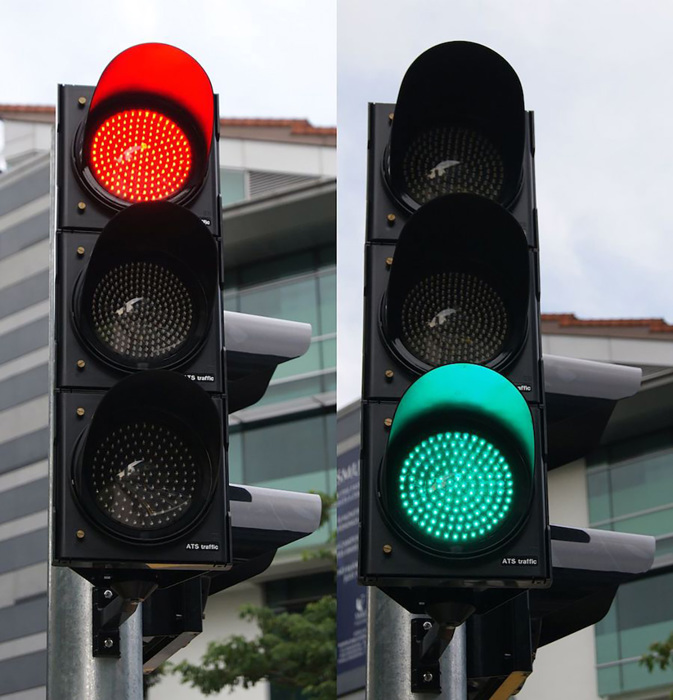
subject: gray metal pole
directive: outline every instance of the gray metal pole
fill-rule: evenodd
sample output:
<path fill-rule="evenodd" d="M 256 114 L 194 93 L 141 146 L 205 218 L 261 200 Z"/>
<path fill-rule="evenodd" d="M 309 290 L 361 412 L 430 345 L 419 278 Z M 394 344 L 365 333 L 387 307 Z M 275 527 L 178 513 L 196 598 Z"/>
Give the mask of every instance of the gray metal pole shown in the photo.
<path fill-rule="evenodd" d="M 424 700 L 429 696 L 411 692 L 411 671 L 410 652 L 411 620 L 413 616 L 378 589 L 370 587 L 368 593 L 367 675 L 366 682 L 368 700 Z M 432 697 L 441 700 L 467 700 L 465 629 L 464 624 L 456 630 L 453 638 L 440 660 L 441 684 L 442 692 Z"/>
<path fill-rule="evenodd" d="M 91 584 L 77 574 L 64 567 L 50 567 L 48 588 L 49 594 L 48 663 L 47 700 L 142 700 L 142 606 L 120 627 L 120 644 L 121 658 L 94 658 L 92 654 L 92 601 Z"/>

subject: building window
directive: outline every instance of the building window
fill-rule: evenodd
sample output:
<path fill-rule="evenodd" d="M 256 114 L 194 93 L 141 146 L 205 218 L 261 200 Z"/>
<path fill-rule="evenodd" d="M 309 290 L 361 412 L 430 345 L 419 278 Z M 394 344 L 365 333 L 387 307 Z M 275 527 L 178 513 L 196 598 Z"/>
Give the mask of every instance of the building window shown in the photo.
<path fill-rule="evenodd" d="M 309 323 L 312 328 L 311 344 L 305 355 L 278 366 L 269 389 L 257 406 L 281 403 L 304 397 L 335 391 L 336 379 L 336 271 L 333 251 L 319 249 L 289 255 L 230 271 L 224 299 L 225 308 L 233 311 Z"/>
<path fill-rule="evenodd" d="M 589 501 L 590 526 L 609 530 L 654 535 L 657 541 L 656 564 L 661 568 L 673 563 L 673 430 L 661 432 L 616 444 L 599 451 L 592 458 L 587 472 Z M 673 671 L 649 673 L 646 668 L 638 664 L 638 660 L 652 642 L 666 639 L 673 629 L 673 572 L 664 571 L 657 575 L 621 586 L 608 615 L 596 627 L 596 640 L 598 687 L 600 696 L 673 685 Z"/>
<path fill-rule="evenodd" d="M 222 200 L 222 205 L 224 206 L 243 201 L 248 198 L 248 187 L 246 171 L 234 169 L 220 168 L 220 188 Z"/>

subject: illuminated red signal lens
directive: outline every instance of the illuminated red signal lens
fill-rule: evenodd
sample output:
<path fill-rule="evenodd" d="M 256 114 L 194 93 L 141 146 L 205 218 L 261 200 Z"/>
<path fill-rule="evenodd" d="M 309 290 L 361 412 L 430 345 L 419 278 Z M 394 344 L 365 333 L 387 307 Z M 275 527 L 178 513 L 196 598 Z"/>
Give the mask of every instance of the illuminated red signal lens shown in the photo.
<path fill-rule="evenodd" d="M 161 113 L 150 110 L 125 110 L 110 117 L 101 123 L 91 140 L 89 160 L 92 173 L 101 186 L 114 197 L 131 202 L 146 202 L 166 199 L 179 192 L 189 178 L 192 165 L 192 149 L 189 141 L 182 129 L 173 121 Z"/>

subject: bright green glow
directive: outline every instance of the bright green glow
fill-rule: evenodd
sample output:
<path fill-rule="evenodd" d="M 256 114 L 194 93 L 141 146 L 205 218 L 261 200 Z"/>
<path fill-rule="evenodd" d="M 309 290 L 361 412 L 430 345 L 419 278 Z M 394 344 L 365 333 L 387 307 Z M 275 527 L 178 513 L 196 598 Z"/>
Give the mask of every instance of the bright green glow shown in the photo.
<path fill-rule="evenodd" d="M 518 445 L 532 474 L 534 463 L 534 433 L 531 413 L 525 400 L 517 388 L 507 379 L 493 370 L 479 365 L 463 363 L 455 363 L 434 369 L 419 378 L 404 394 L 396 411 L 390 433 L 389 445 L 393 445 L 399 435 L 403 435 L 406 427 L 424 417 L 434 420 L 443 413 L 455 415 L 470 415 L 487 425 L 497 426 Z"/>
<path fill-rule="evenodd" d="M 514 493 L 514 482 L 510 467 L 498 448 L 476 434 L 464 432 L 447 432 L 431 436 L 421 442 L 406 456 L 399 477 L 399 496 L 403 512 L 415 529 L 425 536 L 449 543 L 467 543 L 477 541 L 487 536 L 499 526 L 510 510 Z"/>

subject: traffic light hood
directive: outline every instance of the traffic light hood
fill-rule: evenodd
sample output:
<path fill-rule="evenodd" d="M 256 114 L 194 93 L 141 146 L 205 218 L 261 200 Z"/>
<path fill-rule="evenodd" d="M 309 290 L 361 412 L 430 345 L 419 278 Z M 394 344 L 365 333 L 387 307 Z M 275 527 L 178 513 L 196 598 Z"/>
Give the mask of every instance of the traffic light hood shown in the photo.
<path fill-rule="evenodd" d="M 498 426 L 502 434 L 509 434 L 532 470 L 534 461 L 535 445 L 532 416 L 528 405 L 517 388 L 501 374 L 480 365 L 460 363 L 437 368 L 420 377 L 404 394 L 396 410 L 390 432 L 386 462 L 390 459 L 390 453 L 396 454 L 396 446 L 405 439 L 410 430 L 416 434 L 416 440 L 425 437 L 432 430 L 429 426 L 440 421 L 446 431 L 451 429 L 454 416 L 471 415 L 477 422 Z M 419 426 L 423 426 L 424 436 L 419 430 Z"/>
<path fill-rule="evenodd" d="M 137 202 L 162 200 L 185 201 L 197 193 L 205 178 L 214 133 L 215 103 L 211 82 L 203 69 L 188 53 L 167 44 L 149 43 L 134 46 L 118 55 L 105 69 L 94 91 L 87 116 L 76 147 L 76 170 L 94 194 L 106 204 L 118 208 Z"/>
<path fill-rule="evenodd" d="M 198 349 L 212 320 L 214 300 L 217 292 L 217 247 L 207 227 L 189 210 L 169 202 L 153 202 L 134 205 L 120 212 L 106 225 L 95 244 L 76 302 L 79 309 L 80 331 L 89 345 L 106 359 L 126 369 L 149 367 L 167 367 L 184 361 Z"/>
<path fill-rule="evenodd" d="M 525 233 L 514 217 L 500 206 L 477 195 L 460 194 L 441 197 L 430 202 L 412 215 L 400 234 L 391 269 L 383 315 L 383 336 L 404 363 L 418 373 L 452 362 L 468 362 L 486 364 L 494 368 L 505 366 L 516 356 L 526 338 L 529 295 L 530 263 Z"/>
<path fill-rule="evenodd" d="M 177 104 L 195 120 L 208 152 L 210 148 L 214 117 L 212 84 L 206 72 L 194 58 L 177 47 L 161 43 L 144 43 L 129 48 L 117 55 L 104 70 L 91 99 L 90 112 L 97 110 L 106 102 L 122 95 L 136 93 L 159 98 Z"/>
<path fill-rule="evenodd" d="M 455 192 L 475 192 L 506 206 L 517 197 L 521 186 L 525 133 L 525 109 L 521 84 L 513 68 L 497 53 L 477 43 L 458 41 L 440 44 L 421 54 L 409 67 L 402 82 L 394 114 L 387 160 L 388 181 L 394 194 L 411 211 L 438 195 Z"/>

